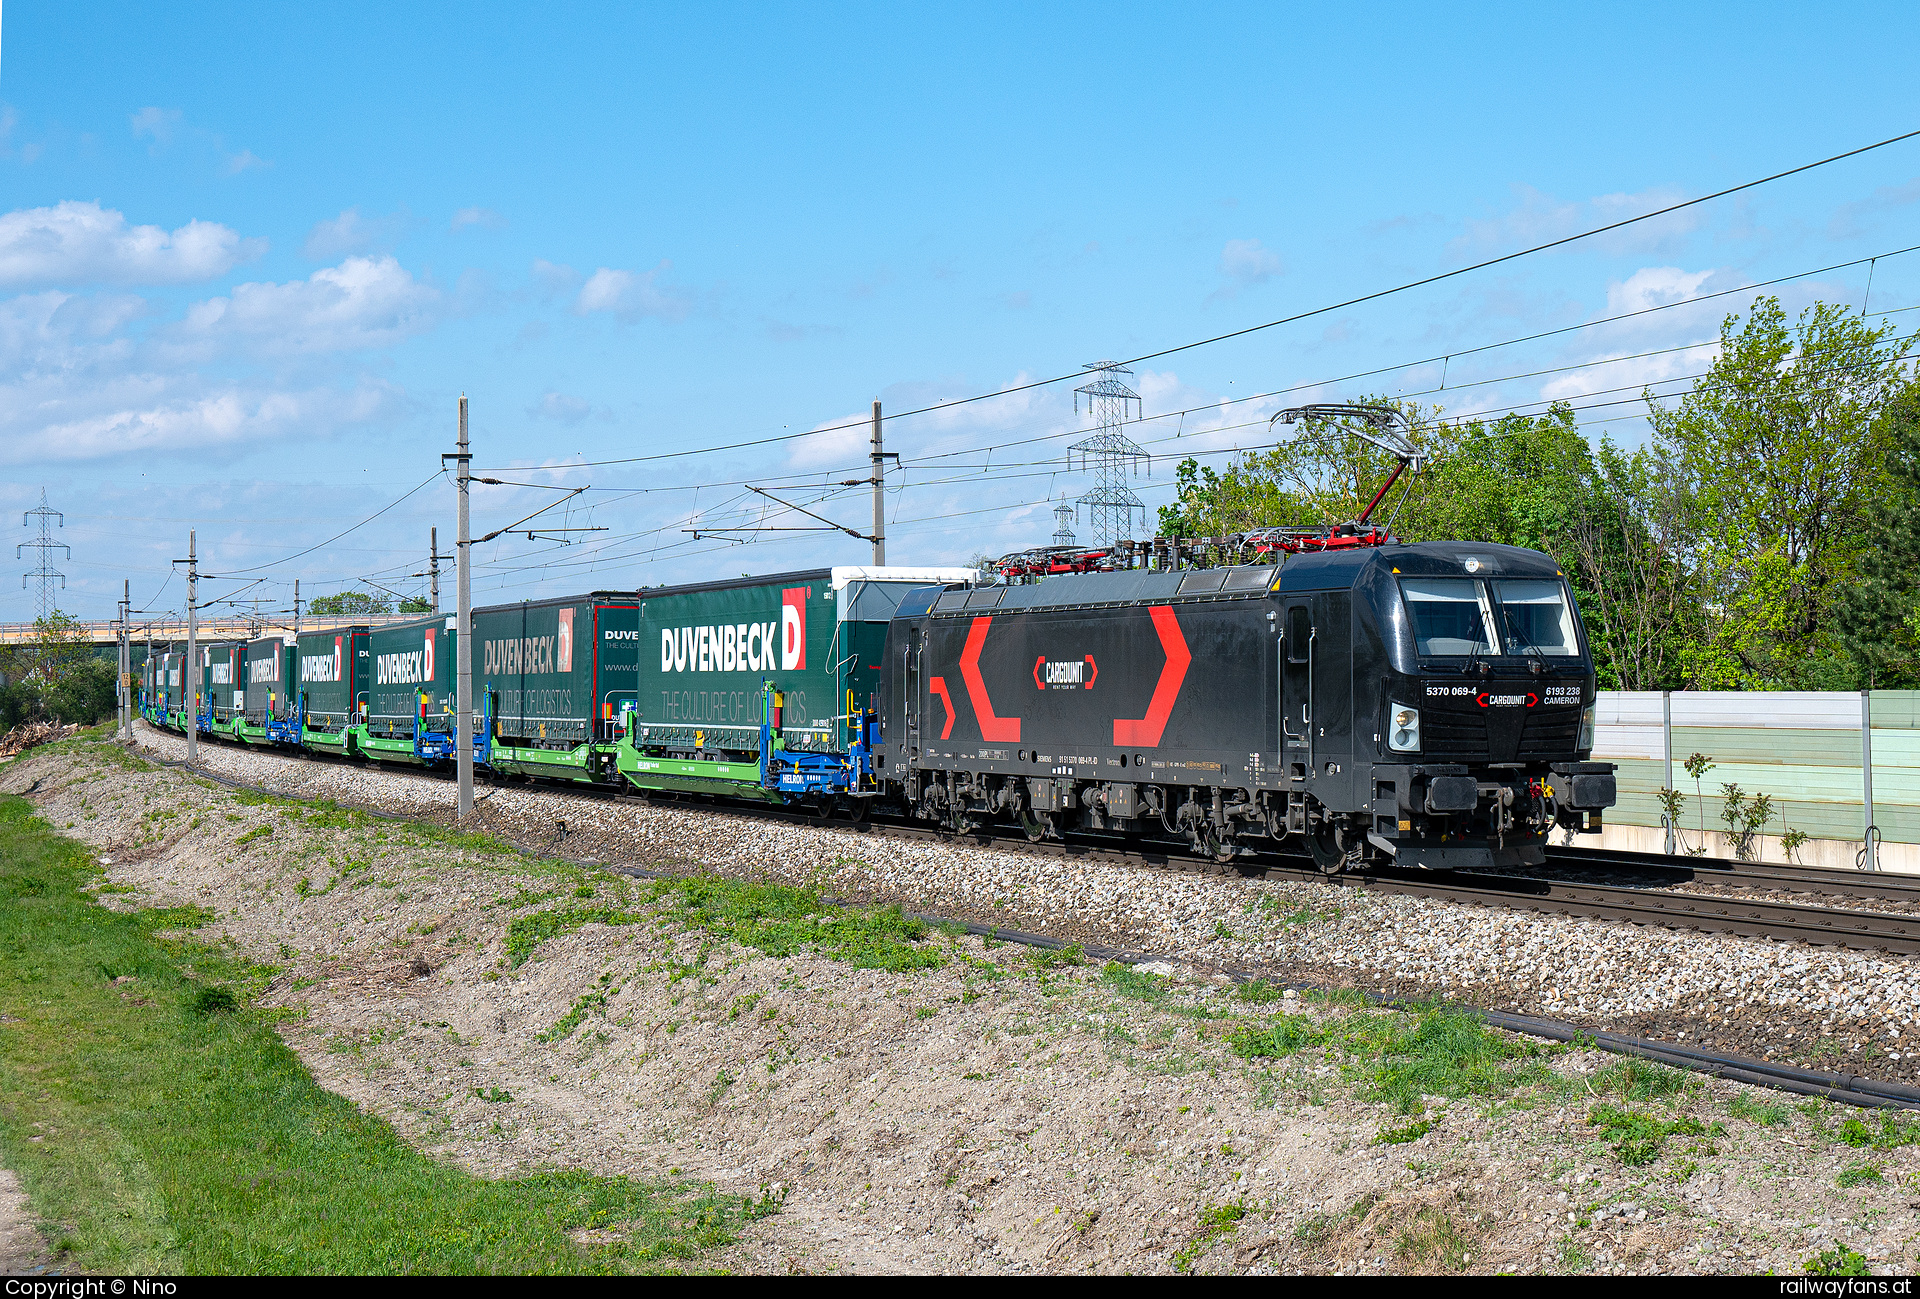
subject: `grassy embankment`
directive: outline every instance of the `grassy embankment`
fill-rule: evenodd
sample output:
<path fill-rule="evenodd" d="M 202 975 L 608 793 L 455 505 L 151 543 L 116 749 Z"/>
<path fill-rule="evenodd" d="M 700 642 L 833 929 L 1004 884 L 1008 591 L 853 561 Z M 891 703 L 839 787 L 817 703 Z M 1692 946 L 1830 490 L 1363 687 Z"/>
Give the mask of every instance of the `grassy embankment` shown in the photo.
<path fill-rule="evenodd" d="M 17 1172 L 37 1213 L 54 1224 L 61 1266 L 90 1271 L 214 1273 L 557 1273 L 660 1270 L 699 1265 L 704 1254 L 729 1242 L 741 1221 L 768 1208 L 688 1184 L 659 1185 L 568 1171 L 492 1182 L 435 1161 L 409 1146 L 386 1124 L 319 1086 L 248 998 L 271 973 L 186 934 L 207 918 L 192 908 L 115 913 L 83 891 L 99 874 L 87 849 L 52 832 L 19 797 L 0 796 L 0 1162 Z M 578 1245 L 569 1232 L 610 1226 L 619 1240 Z"/>

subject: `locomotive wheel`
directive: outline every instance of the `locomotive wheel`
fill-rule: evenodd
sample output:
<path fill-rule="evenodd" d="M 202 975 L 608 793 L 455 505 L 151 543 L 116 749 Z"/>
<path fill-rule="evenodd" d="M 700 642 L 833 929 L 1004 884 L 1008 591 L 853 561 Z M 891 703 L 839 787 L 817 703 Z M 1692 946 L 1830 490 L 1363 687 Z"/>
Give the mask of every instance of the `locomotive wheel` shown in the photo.
<path fill-rule="evenodd" d="M 1215 863 L 1224 864 L 1232 862 L 1238 854 L 1238 846 L 1232 836 L 1216 833 L 1211 838 L 1212 857 Z"/>
<path fill-rule="evenodd" d="M 1019 823 L 1030 842 L 1039 843 L 1047 837 L 1049 827 L 1047 819 L 1044 815 L 1023 811 L 1020 816 Z"/>
<path fill-rule="evenodd" d="M 1342 873 L 1348 867 L 1348 855 L 1339 845 L 1336 830 L 1332 827 L 1323 827 L 1307 836 L 1308 847 L 1315 864 L 1322 873 L 1330 876 Z"/>

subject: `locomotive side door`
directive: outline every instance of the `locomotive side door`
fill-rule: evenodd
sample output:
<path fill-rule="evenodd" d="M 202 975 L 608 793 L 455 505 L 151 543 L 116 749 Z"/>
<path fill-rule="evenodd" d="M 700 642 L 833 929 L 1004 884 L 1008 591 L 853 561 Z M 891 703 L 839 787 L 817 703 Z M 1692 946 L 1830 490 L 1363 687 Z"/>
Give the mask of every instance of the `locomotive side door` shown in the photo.
<path fill-rule="evenodd" d="M 1311 752 L 1314 766 L 1309 769 L 1317 798 L 1325 805 L 1339 811 L 1355 810 L 1358 779 L 1354 760 L 1353 723 L 1351 596 L 1347 590 L 1316 593 L 1312 598 L 1314 609 L 1314 637 L 1311 686 Z"/>
<path fill-rule="evenodd" d="M 1298 774 L 1305 775 L 1312 763 L 1312 691 L 1316 633 L 1309 599 L 1297 598 L 1286 602 L 1282 615 L 1280 707 L 1282 758 L 1288 776 L 1294 775 L 1296 766 L 1302 769 Z"/>
<path fill-rule="evenodd" d="M 902 746 L 905 757 L 910 761 L 918 759 L 920 717 L 923 702 L 921 692 L 920 664 L 922 632 L 917 628 L 909 631 L 902 652 L 902 689 L 905 725 L 905 734 Z"/>

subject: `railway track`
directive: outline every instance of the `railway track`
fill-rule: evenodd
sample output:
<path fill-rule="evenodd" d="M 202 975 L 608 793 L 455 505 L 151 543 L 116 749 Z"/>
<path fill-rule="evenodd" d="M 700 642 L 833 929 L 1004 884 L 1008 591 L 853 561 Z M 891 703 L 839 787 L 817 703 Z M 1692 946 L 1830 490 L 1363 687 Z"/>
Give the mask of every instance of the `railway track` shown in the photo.
<path fill-rule="evenodd" d="M 1802 867 L 1779 863 L 1726 862 L 1714 859 L 1678 857 L 1658 854 L 1567 847 L 1549 850 L 1552 859 L 1566 864 L 1631 872 L 1647 872 L 1682 877 L 1685 882 L 1742 886 L 1841 897 L 1870 897 L 1888 900 L 1920 902 L 1920 877 L 1869 871 Z"/>
<path fill-rule="evenodd" d="M 1541 1038 L 1586 1045 L 1744 1084 L 1828 1099 L 1863 1108 L 1920 1109 L 1920 1089 L 1895 1081 L 1800 1068 L 1756 1058 L 1608 1031 L 1516 1012 L 1470 1008 L 1493 1027 Z M 1485 905 L 1513 906 L 1645 923 L 1677 924 L 1679 916 L 1646 904 L 1648 899 L 1672 897 L 1699 905 L 1699 895 L 1666 895 L 1654 890 L 1610 888 L 1518 877 L 1481 877 L 1487 887 L 1398 878 L 1358 877 L 1331 882 L 1342 886 L 1411 893 Z M 1733 903 L 1761 911 L 1695 914 L 1687 927 L 1714 928 L 1761 937 L 1803 937 L 1804 941 L 1909 951 L 1920 945 L 1920 920 L 1908 932 L 1860 934 L 1827 922 L 1894 921 L 1902 918 L 1774 903 Z M 1224 868 L 1202 858 L 1077 844 L 1038 844 L 977 834 L 962 838 L 1015 851 L 1210 874 L 1231 870 L 1244 876 L 1328 881 L 1310 865 L 1267 864 L 1256 868 Z M 1046 934 L 960 921 L 968 932 L 1007 942 L 1058 950 L 1069 942 Z M 843 831 L 951 841 L 957 837 L 936 830 L 878 822 L 847 823 L 824 823 Z M 735 808 L 702 804 L 702 811 L 820 825 L 820 818 L 756 808 Z M 164 764 L 228 787 L 286 797 L 275 791 L 163 758 Z M 1133 963 L 1157 958 L 1155 953 L 1083 944 L 1089 958 Z M 658 877 L 655 871 L 590 858 L 573 860 L 644 878 Z M 1239 983 L 1262 977 L 1258 972 L 1230 968 L 1224 972 Z M 1576 860 L 1617 858 L 1622 855 L 1577 851 Z M 1375 1004 L 1408 1008 L 1394 998 L 1368 997 Z M 397 772 L 438 784 L 441 779 L 425 772 Z M 368 809 L 382 819 L 407 820 L 405 815 Z M 953 923 L 952 918 L 925 913 L 928 922 Z M 1319 989 L 1299 983 L 1289 985 L 1302 992 Z M 1689 876 L 1706 873 L 1682 867 Z"/>
<path fill-rule="evenodd" d="M 1573 848 L 1549 848 L 1549 870 L 1536 874 L 1390 872 L 1326 877 L 1304 856 L 1263 849 L 1225 865 L 1185 852 L 1179 843 L 1150 843 L 1139 848 L 1090 840 L 1032 843 L 1022 837 L 979 830 L 960 835 L 883 816 L 855 823 L 759 806 L 700 802 L 703 811 L 935 842 L 965 842 L 1006 851 L 1173 871 L 1305 882 L 1468 904 L 1755 938 L 1905 954 L 1920 952 L 1920 916 L 1677 891 L 1674 883 L 1710 882 L 1842 896 L 1920 901 L 1920 881 L 1910 888 L 1894 877 L 1867 874 L 1858 891 L 1841 892 L 1854 872 L 1810 872 L 1809 878 L 1781 877 L 1796 868 L 1742 863 L 1707 865 L 1702 860 Z M 1646 883 L 1602 883 L 1559 877 L 1558 868 L 1642 875 Z M 553 784 L 544 789 L 603 799 L 646 797 L 657 803 L 688 798 L 673 794 L 638 795 Z M 383 767 L 379 770 L 440 784 L 448 778 L 427 772 Z M 350 761 L 330 755 L 306 755 L 332 764 Z"/>

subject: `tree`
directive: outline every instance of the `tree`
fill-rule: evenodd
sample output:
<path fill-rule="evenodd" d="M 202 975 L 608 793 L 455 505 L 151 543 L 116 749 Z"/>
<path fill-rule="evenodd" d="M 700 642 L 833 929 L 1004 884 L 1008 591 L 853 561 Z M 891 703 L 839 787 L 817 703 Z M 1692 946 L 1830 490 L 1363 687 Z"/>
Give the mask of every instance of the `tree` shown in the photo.
<path fill-rule="evenodd" d="M 392 611 L 391 605 L 384 596 L 361 591 L 345 591 L 315 598 L 308 607 L 313 615 L 328 616 L 384 615 Z"/>
<path fill-rule="evenodd" d="M 1840 654 L 1829 619 L 1839 586 L 1866 547 L 1861 520 L 1880 483 L 1888 429 L 1881 415 L 1906 378 L 1901 356 L 1910 341 L 1895 339 L 1892 325 L 1872 327 L 1844 306 L 1816 303 L 1790 325 L 1777 299 L 1761 297 L 1743 324 L 1735 314 L 1723 321 L 1719 353 L 1706 376 L 1671 408 L 1647 395 L 1656 448 L 1679 470 L 1698 547 L 1703 599 L 1719 611 L 1709 641 L 1696 656 L 1703 686 L 1787 687 L 1826 684 L 1820 669 Z"/>
<path fill-rule="evenodd" d="M 1869 511 L 1866 528 L 1870 544 L 1859 559 L 1854 581 L 1845 587 L 1835 608 L 1835 624 L 1840 640 L 1857 665 L 1868 689 L 1913 685 L 1920 680 L 1920 382 L 1912 382 L 1889 406 L 1884 417 L 1887 423 L 1886 489 Z"/>
<path fill-rule="evenodd" d="M 403 614 L 414 613 L 429 613 L 434 612 L 434 607 L 430 600 L 423 597 L 410 597 L 400 601 L 396 611 Z"/>
<path fill-rule="evenodd" d="M 1318 420 L 1280 431 L 1283 438 L 1271 448 L 1237 456 L 1221 473 L 1189 457 L 1176 468 L 1177 502 L 1160 510 L 1160 536 L 1224 536 L 1263 526 L 1317 527 L 1355 519 L 1396 466 L 1395 457 L 1350 434 L 1338 421 Z M 1428 446 L 1442 436 L 1436 409 L 1374 397 L 1363 401 L 1398 406 L 1409 420 L 1411 436 L 1416 445 Z M 1425 485 L 1419 478 L 1397 484 L 1390 499 L 1383 501 L 1375 517 L 1387 518 L 1404 498 L 1415 513 Z"/>
<path fill-rule="evenodd" d="M 1648 448 L 1623 451 L 1604 436 L 1595 454 L 1596 485 L 1587 514 L 1573 526 L 1572 541 L 1587 630 L 1603 687 L 1627 690 L 1670 688 L 1687 681 L 1688 648 L 1701 626 L 1683 494 L 1672 466 Z"/>
<path fill-rule="evenodd" d="M 89 724 L 112 713 L 116 705 L 116 665 L 96 656 L 90 639 L 76 620 L 57 610 L 36 621 L 34 640 L 0 652 L 0 672 L 8 681 L 0 690 L 0 732 L 23 721 L 50 718 Z"/>
<path fill-rule="evenodd" d="M 33 640 L 0 651 L 0 674 L 15 682 L 31 682 L 42 688 L 55 684 L 93 655 L 92 642 L 77 621 L 58 609 L 35 621 Z"/>

